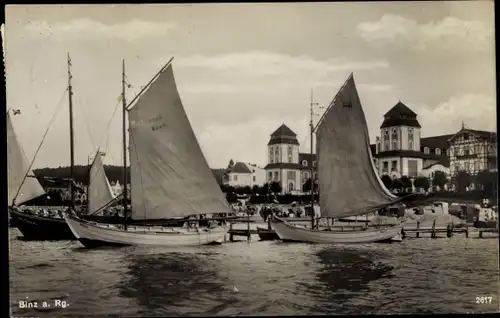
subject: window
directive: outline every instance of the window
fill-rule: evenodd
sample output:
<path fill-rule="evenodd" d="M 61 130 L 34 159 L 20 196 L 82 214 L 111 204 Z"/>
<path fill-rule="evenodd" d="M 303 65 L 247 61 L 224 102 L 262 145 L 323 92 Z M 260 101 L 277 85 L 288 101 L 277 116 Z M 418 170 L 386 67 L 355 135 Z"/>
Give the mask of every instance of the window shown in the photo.
<path fill-rule="evenodd" d="M 424 147 L 424 152 L 425 154 L 429 154 L 430 150 L 428 147 Z"/>
<path fill-rule="evenodd" d="M 278 181 L 279 179 L 279 174 L 276 170 L 274 173 L 274 181 Z"/>
<path fill-rule="evenodd" d="M 387 140 L 384 144 L 384 151 L 389 151 L 389 143 Z"/>
<path fill-rule="evenodd" d="M 384 132 L 385 135 L 389 135 L 389 129 L 386 129 Z"/>
<path fill-rule="evenodd" d="M 289 183 L 288 190 L 290 192 L 294 191 L 294 184 L 293 183 Z"/>
<path fill-rule="evenodd" d="M 309 171 L 308 173 L 307 171 L 303 173 L 303 177 L 304 181 L 310 178 Z"/>
<path fill-rule="evenodd" d="M 435 150 L 435 154 L 437 155 L 441 155 L 441 149 L 440 148 L 436 148 Z"/>
<path fill-rule="evenodd" d="M 392 134 L 397 134 L 397 129 L 395 128 L 392 129 Z"/>
<path fill-rule="evenodd" d="M 480 144 L 476 144 L 475 146 L 474 144 L 474 153 L 476 154 L 480 154 L 481 152 L 481 146 Z"/>
<path fill-rule="evenodd" d="M 302 162 L 302 166 L 307 167 L 308 165 L 308 164 L 307 160 L 303 160 Z"/>
<path fill-rule="evenodd" d="M 314 175 L 314 180 L 317 180 L 317 172 L 315 172 Z"/>
<path fill-rule="evenodd" d="M 235 175 L 233 177 L 234 182 L 235 181 L 239 180 L 238 179 L 237 177 L 239 176 Z"/>
<path fill-rule="evenodd" d="M 272 181 L 273 174 L 274 173 L 270 172 L 268 174 L 268 181 Z"/>
<path fill-rule="evenodd" d="M 288 146 L 288 162 L 291 163 L 292 163 L 293 155 L 292 147 L 290 146 Z"/>
<path fill-rule="evenodd" d="M 294 179 L 292 173 L 292 171 L 288 171 L 287 174 L 287 180 L 293 180 Z"/>
<path fill-rule="evenodd" d="M 391 172 L 397 172 L 397 164 L 398 164 L 397 160 L 393 160 L 391 163 Z"/>
<path fill-rule="evenodd" d="M 408 145 L 409 150 L 414 150 L 413 141 L 411 140 L 409 140 Z"/>
<path fill-rule="evenodd" d="M 465 162 L 464 165 L 464 169 L 465 171 L 469 171 L 470 166 L 469 163 L 470 162 Z"/>
<path fill-rule="evenodd" d="M 464 150 L 464 154 L 465 156 L 469 156 L 470 154 L 470 150 L 467 146 Z"/>
<path fill-rule="evenodd" d="M 464 133 L 463 136 L 464 141 L 468 141 L 469 139 L 469 134 L 468 133 Z"/>
<path fill-rule="evenodd" d="M 393 149 L 391 150 L 398 150 L 398 142 L 395 140 L 394 139 L 392 143 Z"/>
<path fill-rule="evenodd" d="M 269 162 L 272 163 L 274 162 L 274 154 L 272 146 L 269 151 Z"/>
<path fill-rule="evenodd" d="M 481 163 L 480 161 L 476 161 L 474 164 L 474 169 L 477 173 L 478 172 L 481 170 Z"/>
<path fill-rule="evenodd" d="M 389 166 L 389 162 L 385 161 L 383 163 L 383 172 L 388 172 Z"/>
<path fill-rule="evenodd" d="M 256 176 L 253 176 L 253 182 L 256 182 Z"/>
<path fill-rule="evenodd" d="M 457 164 L 456 166 L 455 164 L 455 173 L 459 172 L 461 170 L 461 166 Z"/>
<path fill-rule="evenodd" d="M 313 161 L 313 167 L 316 167 L 316 161 Z"/>
<path fill-rule="evenodd" d="M 448 148 L 446 151 L 447 156 L 451 156 L 451 148 Z"/>
<path fill-rule="evenodd" d="M 413 128 L 409 128 L 408 131 L 409 134 L 413 134 Z"/>

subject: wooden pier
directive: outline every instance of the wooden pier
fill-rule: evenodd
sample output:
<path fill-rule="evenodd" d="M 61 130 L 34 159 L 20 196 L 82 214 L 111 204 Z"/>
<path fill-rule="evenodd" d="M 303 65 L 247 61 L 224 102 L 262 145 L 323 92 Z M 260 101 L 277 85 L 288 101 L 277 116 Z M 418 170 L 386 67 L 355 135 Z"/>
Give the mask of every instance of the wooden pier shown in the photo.
<path fill-rule="evenodd" d="M 428 237 L 433 238 L 444 238 L 442 237 L 450 238 L 457 234 L 465 234 L 465 238 L 473 237 L 478 238 L 484 238 L 484 233 L 499 233 L 498 228 L 478 228 L 466 226 L 464 227 L 455 227 L 453 223 L 445 227 L 437 227 L 435 220 L 431 227 L 422 227 L 419 221 L 417 222 L 415 227 L 403 226 L 401 233 L 403 239 L 411 237 L 414 238 Z M 245 237 L 249 242 L 252 235 L 257 235 L 258 231 L 255 229 L 250 229 L 250 223 L 255 222 L 255 221 L 248 219 L 231 222 L 229 232 L 228 230 L 229 237 L 229 241 L 234 242 L 236 237 Z M 367 225 L 355 224 L 344 225 L 338 224 L 333 224 L 331 227 L 337 230 L 360 230 Z M 247 223 L 247 229 L 236 229 L 232 226 L 236 223 Z M 269 223 L 268 228 L 272 231 Z M 299 222 L 302 220 L 295 220 Z"/>

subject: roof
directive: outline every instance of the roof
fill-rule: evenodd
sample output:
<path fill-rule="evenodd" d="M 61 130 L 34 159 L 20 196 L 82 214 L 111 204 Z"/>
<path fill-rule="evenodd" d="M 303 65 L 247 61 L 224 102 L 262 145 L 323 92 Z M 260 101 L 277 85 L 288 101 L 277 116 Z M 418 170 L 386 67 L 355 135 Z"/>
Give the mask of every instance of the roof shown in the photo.
<path fill-rule="evenodd" d="M 274 131 L 271 135 L 270 141 L 268 143 L 268 147 L 269 145 L 282 144 L 286 144 L 299 145 L 299 143 L 296 137 L 297 135 L 288 127 L 284 124 L 282 124 L 279 128 Z"/>
<path fill-rule="evenodd" d="M 272 164 L 267 164 L 264 168 L 265 170 L 272 169 L 300 169 L 303 167 L 298 163 L 270 163 Z"/>
<path fill-rule="evenodd" d="M 241 162 L 236 162 L 233 167 L 228 168 L 226 171 L 226 173 L 252 173 L 252 172 L 245 163 Z"/>
<path fill-rule="evenodd" d="M 283 136 L 292 137 L 296 137 L 297 135 L 288 127 L 284 124 L 283 124 L 271 134 L 271 137 L 285 137 Z"/>
<path fill-rule="evenodd" d="M 460 131 L 455 134 L 451 135 L 449 139 L 448 138 L 448 142 L 451 142 L 454 138 L 455 137 L 463 133 L 468 133 L 473 134 L 479 138 L 482 139 L 496 139 L 497 133 L 495 132 L 480 130 L 469 129 L 467 128 L 462 128 Z"/>
<path fill-rule="evenodd" d="M 444 167 L 449 168 L 450 164 L 449 158 L 447 157 L 441 157 L 440 160 L 433 162 L 422 167 L 424 168 L 421 169 L 428 169 L 438 164 L 443 166 Z"/>
<path fill-rule="evenodd" d="M 391 108 L 384 116 L 384 120 L 380 128 L 383 128 L 397 126 L 407 126 L 411 127 L 422 128 L 417 119 L 417 114 L 404 104 L 400 100 L 396 105 Z"/>
<path fill-rule="evenodd" d="M 435 149 L 438 148 L 443 149 L 447 149 L 449 148 L 449 144 L 448 140 L 455 135 L 453 134 L 447 134 L 449 135 L 444 135 L 429 137 L 421 138 L 420 141 L 421 148 L 427 147 L 431 149 Z"/>
<path fill-rule="evenodd" d="M 400 101 L 395 105 L 383 116 L 386 117 L 398 117 L 401 115 L 406 115 L 411 117 L 415 117 L 418 115 L 414 112 L 407 106 Z"/>

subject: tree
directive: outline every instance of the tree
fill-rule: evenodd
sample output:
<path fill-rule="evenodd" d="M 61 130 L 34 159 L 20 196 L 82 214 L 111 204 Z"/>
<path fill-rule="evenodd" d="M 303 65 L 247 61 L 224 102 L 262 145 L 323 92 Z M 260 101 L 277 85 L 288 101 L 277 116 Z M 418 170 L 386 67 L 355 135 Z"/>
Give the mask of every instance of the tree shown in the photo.
<path fill-rule="evenodd" d="M 455 185 L 456 189 L 460 192 L 465 192 L 467 187 L 470 186 L 471 182 L 471 177 L 467 172 L 462 170 L 463 171 L 459 171 L 455 177 Z"/>
<path fill-rule="evenodd" d="M 258 185 L 254 185 L 252 188 L 252 189 L 251 193 L 254 194 L 260 193 L 260 187 Z"/>
<path fill-rule="evenodd" d="M 497 176 L 497 172 L 491 172 L 487 170 L 484 170 L 479 172 L 475 178 L 475 183 L 481 185 L 483 190 L 487 195 L 491 195 L 495 194 L 496 190 Z"/>
<path fill-rule="evenodd" d="M 384 185 L 387 189 L 392 190 L 394 187 L 394 183 L 392 179 L 389 175 L 383 175 L 381 178 L 382 181 Z"/>
<path fill-rule="evenodd" d="M 263 195 L 267 195 L 268 194 L 270 189 L 269 190 L 269 185 L 268 183 L 264 183 L 262 187 L 259 188 L 259 194 Z"/>
<path fill-rule="evenodd" d="M 443 171 L 435 171 L 434 174 L 432 181 L 433 186 L 437 186 L 442 190 L 447 182 L 448 181 L 446 175 Z"/>
<path fill-rule="evenodd" d="M 426 177 L 424 177 L 420 176 L 422 177 L 418 177 L 414 180 L 414 184 L 415 188 L 421 188 L 425 190 L 427 192 L 430 187 L 430 182 L 428 178 Z"/>
<path fill-rule="evenodd" d="M 310 178 L 306 180 L 302 186 L 302 190 L 303 192 L 307 192 L 311 191 L 311 186 L 312 182 L 311 178 Z"/>
<path fill-rule="evenodd" d="M 281 193 L 282 189 L 281 184 L 279 182 L 273 181 L 272 183 L 271 181 L 270 187 L 270 191 L 274 193 Z"/>

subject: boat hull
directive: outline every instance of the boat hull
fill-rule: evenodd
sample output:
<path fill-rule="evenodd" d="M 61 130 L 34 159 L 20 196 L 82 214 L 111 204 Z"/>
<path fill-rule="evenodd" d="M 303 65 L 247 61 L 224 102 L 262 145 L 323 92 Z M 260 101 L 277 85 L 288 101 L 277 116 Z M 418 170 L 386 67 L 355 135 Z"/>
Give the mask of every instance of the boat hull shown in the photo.
<path fill-rule="evenodd" d="M 345 244 L 364 243 L 381 242 L 391 240 L 393 238 L 397 239 L 401 232 L 402 226 L 398 225 L 379 229 L 374 228 L 363 230 L 341 231 L 336 230 L 330 231 L 314 230 L 298 227 L 291 224 L 276 217 L 271 220 L 272 227 L 281 240 L 295 242 L 302 242 L 322 244 L 331 244 L 340 243 Z"/>
<path fill-rule="evenodd" d="M 75 240 L 76 238 L 71 231 L 64 219 L 45 217 L 27 214 L 15 208 L 9 207 L 9 211 L 11 215 L 12 220 L 23 235 L 24 239 L 31 240 Z"/>
<path fill-rule="evenodd" d="M 89 248 L 107 245 L 108 246 L 147 245 L 156 246 L 194 246 L 218 243 L 222 243 L 228 230 L 227 226 L 220 226 L 209 229 L 202 228 L 198 230 L 192 229 L 164 227 L 129 226 L 127 231 L 116 225 L 106 224 L 86 221 L 74 216 L 65 214 L 64 217 L 70 229 L 77 238 L 84 246 Z"/>

